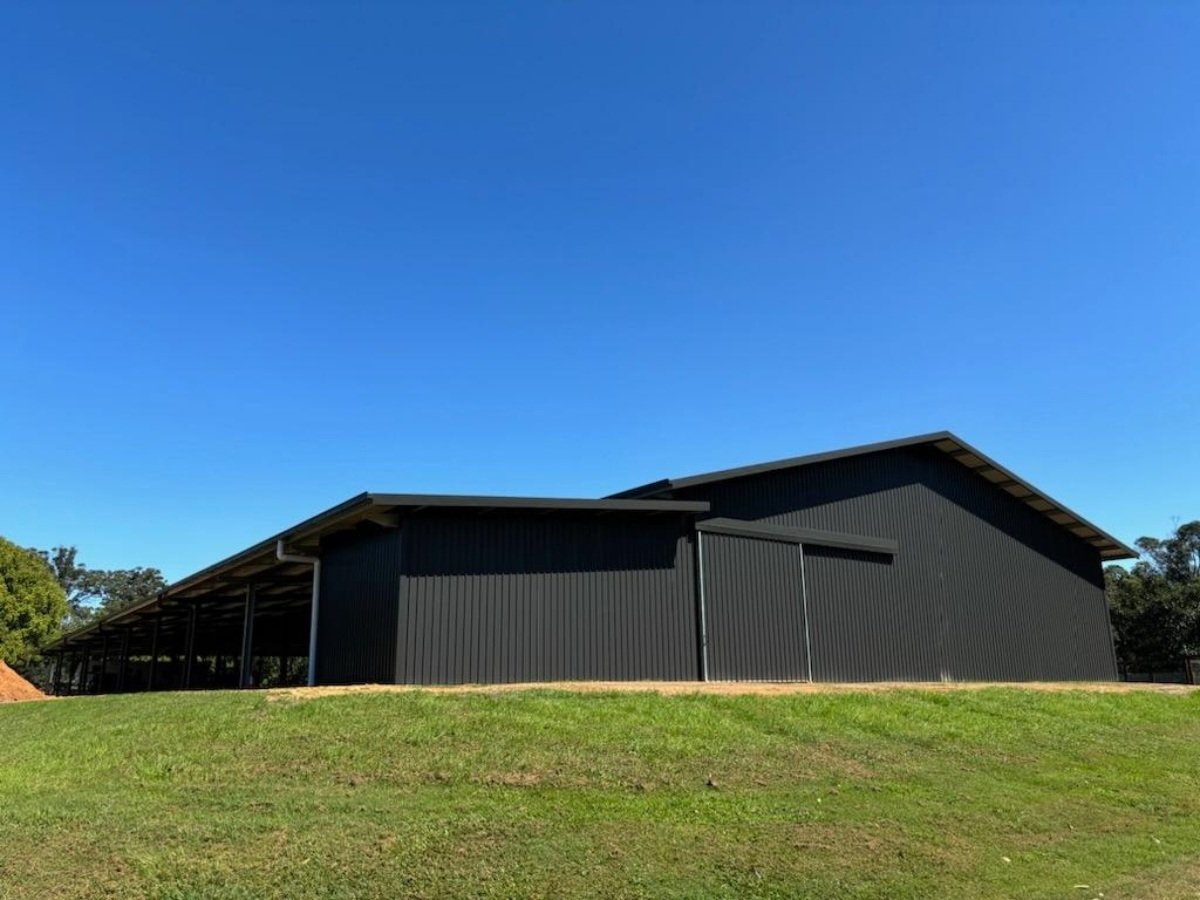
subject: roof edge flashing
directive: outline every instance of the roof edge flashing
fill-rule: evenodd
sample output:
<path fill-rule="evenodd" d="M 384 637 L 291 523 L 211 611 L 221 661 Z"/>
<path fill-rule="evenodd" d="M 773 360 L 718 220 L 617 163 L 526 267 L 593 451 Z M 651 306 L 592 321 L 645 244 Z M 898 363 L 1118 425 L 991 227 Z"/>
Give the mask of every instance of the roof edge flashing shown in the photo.
<path fill-rule="evenodd" d="M 697 531 L 726 535 L 848 550 L 890 556 L 899 555 L 899 543 L 893 539 L 804 527 L 782 526 L 752 521 L 718 517 L 697 522 Z"/>
<path fill-rule="evenodd" d="M 630 497 L 580 498 L 562 498 L 471 495 L 369 494 L 375 505 L 394 507 L 414 506 L 454 509 L 532 509 L 571 511 L 685 512 L 707 512 L 710 508 L 709 501 Z"/>

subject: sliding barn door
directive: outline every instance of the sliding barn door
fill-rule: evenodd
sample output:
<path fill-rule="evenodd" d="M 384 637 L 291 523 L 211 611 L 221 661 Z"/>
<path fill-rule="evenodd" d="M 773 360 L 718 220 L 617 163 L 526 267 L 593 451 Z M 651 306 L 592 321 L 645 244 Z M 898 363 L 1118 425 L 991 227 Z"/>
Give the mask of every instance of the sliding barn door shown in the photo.
<path fill-rule="evenodd" d="M 797 681 L 810 679 L 803 586 L 803 552 L 800 544 L 701 531 L 698 536 L 700 544 L 703 607 L 707 644 L 705 649 L 708 679 L 716 681 Z"/>

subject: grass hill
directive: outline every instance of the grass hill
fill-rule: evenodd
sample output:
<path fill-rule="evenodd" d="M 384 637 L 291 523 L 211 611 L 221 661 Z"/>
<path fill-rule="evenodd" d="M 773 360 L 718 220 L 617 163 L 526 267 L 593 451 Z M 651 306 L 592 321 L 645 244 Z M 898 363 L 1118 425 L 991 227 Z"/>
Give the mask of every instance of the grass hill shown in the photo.
<path fill-rule="evenodd" d="M 1175 898 L 1200 895 L 1200 694 L 1049 692 L 1000 688 L 967 691 L 897 690 L 738 696 L 532 691 L 449 693 L 418 691 L 316 695 L 259 692 L 112 696 L 0 705 L 0 897 L 154 896 L 159 897 L 646 896 Z"/>

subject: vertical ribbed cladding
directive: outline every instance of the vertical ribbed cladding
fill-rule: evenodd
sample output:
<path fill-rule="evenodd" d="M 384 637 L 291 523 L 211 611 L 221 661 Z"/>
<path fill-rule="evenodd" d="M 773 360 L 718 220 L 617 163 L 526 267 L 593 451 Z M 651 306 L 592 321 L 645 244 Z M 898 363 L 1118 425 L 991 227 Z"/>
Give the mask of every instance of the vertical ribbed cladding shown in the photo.
<path fill-rule="evenodd" d="M 911 447 L 708 484 L 678 492 L 678 499 L 709 499 L 713 515 L 892 538 L 900 542 L 899 554 L 890 558 L 806 546 L 805 570 L 814 677 L 819 680 L 963 680 L 1110 679 L 1116 678 L 1099 557 L 1095 549 L 933 447 Z"/>
<path fill-rule="evenodd" d="M 935 679 L 918 635 L 904 617 L 912 612 L 908 604 L 888 604 L 880 601 L 895 585 L 894 560 L 886 556 L 842 549 L 805 546 L 805 577 L 813 662 L 813 678 L 817 681 L 928 680 Z"/>
<path fill-rule="evenodd" d="M 809 678 L 805 641 L 804 601 L 801 571 L 801 550 L 798 544 L 710 533 L 701 535 L 704 545 L 704 596 L 708 642 L 708 668 L 710 680 L 745 680 L 800 681 Z"/>
<path fill-rule="evenodd" d="M 931 484 L 943 501 L 947 611 L 951 637 L 946 665 L 953 678 L 972 679 L 1059 680 L 1107 680 L 1115 678 L 1098 552 L 1039 514 L 965 470 L 935 465 L 931 470 Z"/>
<path fill-rule="evenodd" d="M 568 680 L 691 679 L 696 677 L 694 588 L 690 522 L 679 515 L 543 513 L 428 513 L 410 517 L 405 523 L 396 662 L 397 679 L 408 684 Z"/>
<path fill-rule="evenodd" d="M 360 531 L 341 536 L 322 547 L 321 603 L 319 612 L 317 681 L 323 684 L 365 683 L 389 683 L 394 681 L 394 668 L 400 557 L 400 533 L 395 529 Z"/>
<path fill-rule="evenodd" d="M 936 639 L 942 624 L 941 594 L 937 569 L 928 563 L 938 557 L 936 510 L 918 474 L 884 453 L 708 485 L 686 499 L 711 499 L 714 514 L 796 527 L 807 527 L 898 539 L 901 553 L 893 557 L 805 546 L 805 575 L 814 680 L 830 681 L 935 680 L 940 677 Z"/>

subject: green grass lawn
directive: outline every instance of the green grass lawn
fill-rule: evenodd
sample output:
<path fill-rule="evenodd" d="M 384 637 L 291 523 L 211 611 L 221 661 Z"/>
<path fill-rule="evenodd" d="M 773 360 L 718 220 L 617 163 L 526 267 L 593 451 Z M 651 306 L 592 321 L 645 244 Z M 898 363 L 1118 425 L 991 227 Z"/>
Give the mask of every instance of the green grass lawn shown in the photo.
<path fill-rule="evenodd" d="M 1200 696 L 997 690 L 848 692 L 768 697 L 553 692 L 347 694 L 306 700 L 259 693 L 131 695 L 0 706 L 0 897 L 106 896 L 207 897 L 587 896 L 972 897 L 1200 897 Z"/>

